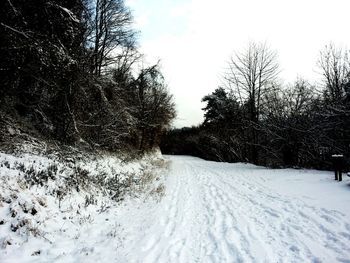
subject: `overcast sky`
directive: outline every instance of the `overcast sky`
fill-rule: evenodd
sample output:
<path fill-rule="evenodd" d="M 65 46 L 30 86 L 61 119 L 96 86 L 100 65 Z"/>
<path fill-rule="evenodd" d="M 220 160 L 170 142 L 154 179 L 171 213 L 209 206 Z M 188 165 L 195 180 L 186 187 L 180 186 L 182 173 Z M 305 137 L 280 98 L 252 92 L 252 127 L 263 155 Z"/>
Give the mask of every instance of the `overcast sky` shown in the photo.
<path fill-rule="evenodd" d="M 163 73 L 170 91 L 174 96 L 177 107 L 178 117 L 173 124 L 177 127 L 189 126 L 199 124 L 203 117 L 201 98 L 215 90 L 219 86 L 228 61 L 233 52 L 244 50 L 250 41 L 266 42 L 270 48 L 277 50 L 281 67 L 281 78 L 286 82 L 293 82 L 297 76 L 304 77 L 315 83 L 319 78 L 316 63 L 320 50 L 327 44 L 331 42 L 342 47 L 350 47 L 350 0 L 210 0 L 126 0 L 126 4 L 132 9 L 136 24 L 136 28 L 141 31 L 139 40 L 141 50 L 146 56 L 147 62 L 154 63 L 160 59 Z"/>

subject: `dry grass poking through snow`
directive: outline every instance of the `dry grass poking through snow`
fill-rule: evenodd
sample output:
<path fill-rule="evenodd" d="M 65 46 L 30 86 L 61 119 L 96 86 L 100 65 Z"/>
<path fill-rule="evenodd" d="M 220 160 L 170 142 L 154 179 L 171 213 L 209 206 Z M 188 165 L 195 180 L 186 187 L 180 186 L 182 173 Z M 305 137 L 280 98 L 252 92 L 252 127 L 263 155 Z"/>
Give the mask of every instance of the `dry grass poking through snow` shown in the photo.
<path fill-rule="evenodd" d="M 52 252 L 51 247 L 61 240 L 81 240 L 85 242 L 82 238 L 82 229 L 93 227 L 96 222 L 100 222 L 98 227 L 102 229 L 109 238 L 117 238 L 117 231 L 118 227 L 111 217 L 117 207 L 123 204 L 125 199 L 153 199 L 159 202 L 165 191 L 163 174 L 168 167 L 168 163 L 155 154 L 147 156 L 141 159 L 124 161 L 115 156 L 109 155 L 94 156 L 89 158 L 75 158 L 71 156 L 64 158 L 45 157 L 27 154 L 16 156 L 0 153 L 0 262 L 6 262 L 5 259 L 19 261 L 35 256 L 39 256 L 43 253 L 51 253 L 59 258 L 61 251 Z"/>
<path fill-rule="evenodd" d="M 141 179 L 141 185 L 143 186 L 140 188 L 147 192 L 149 196 L 154 198 L 158 201 L 160 201 L 163 196 L 165 195 L 165 191 L 164 178 L 161 178 L 161 176 L 157 170 L 168 170 L 169 168 L 170 162 L 169 160 L 159 159 L 153 159 L 151 162 L 152 167 L 156 167 L 151 170 L 144 173 Z"/>

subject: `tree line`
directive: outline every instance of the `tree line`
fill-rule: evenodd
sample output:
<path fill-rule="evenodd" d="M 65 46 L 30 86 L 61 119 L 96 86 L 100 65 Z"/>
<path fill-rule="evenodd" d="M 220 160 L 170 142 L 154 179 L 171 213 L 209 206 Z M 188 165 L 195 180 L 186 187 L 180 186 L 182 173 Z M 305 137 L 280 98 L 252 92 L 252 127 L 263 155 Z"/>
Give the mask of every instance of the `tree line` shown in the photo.
<path fill-rule="evenodd" d="M 201 126 L 171 130 L 164 137 L 161 148 L 164 153 L 195 155 L 209 160 L 235 162 L 248 162 L 276 167 L 300 167 L 329 168 L 331 164 L 331 154 L 343 154 L 348 158 L 350 154 L 350 66 L 349 51 L 330 45 L 320 52 L 318 67 L 322 76 L 322 82 L 318 84 L 313 84 L 302 78 L 297 78 L 293 84 L 284 85 L 279 77 L 280 69 L 277 59 L 277 53 L 269 48 L 265 44 L 251 43 L 246 50 L 231 57 L 228 66 L 228 70 L 224 75 L 223 85 L 201 100 L 207 104 L 204 108 L 204 120 Z"/>
<path fill-rule="evenodd" d="M 175 108 L 172 96 L 168 92 L 159 64 L 143 67 L 143 57 L 138 50 L 137 37 L 138 32 L 133 28 L 133 18 L 130 10 L 122 0 L 39 0 L 35 1 L 17 0 L 4 0 L 0 5 L 0 117 L 28 122 L 43 135 L 68 144 L 86 143 L 94 147 L 100 147 L 112 150 L 119 149 L 133 149 L 144 151 L 152 148 L 159 143 L 160 136 L 175 116 Z"/>

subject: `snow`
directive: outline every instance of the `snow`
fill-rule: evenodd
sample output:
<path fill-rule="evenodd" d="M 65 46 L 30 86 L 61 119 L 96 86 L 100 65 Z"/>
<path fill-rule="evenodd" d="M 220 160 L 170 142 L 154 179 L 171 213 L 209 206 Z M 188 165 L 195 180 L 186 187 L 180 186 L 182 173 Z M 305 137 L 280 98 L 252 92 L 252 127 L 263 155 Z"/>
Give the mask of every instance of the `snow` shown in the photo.
<path fill-rule="evenodd" d="M 75 160 L 66 157 L 66 161 L 36 155 L 24 154 L 20 156 L 16 156 L 0 153 L 0 262 L 99 262 L 102 254 L 105 259 L 110 258 L 116 258 L 117 248 L 122 244 L 120 235 L 122 231 L 120 223 L 116 220 L 124 210 L 128 211 L 132 207 L 142 203 L 147 199 L 150 203 L 155 202 L 160 198 L 155 191 L 161 188 L 163 182 L 159 177 L 164 161 L 158 158 L 156 153 L 139 160 L 125 161 L 115 156 L 102 155 L 87 159 Z M 112 199 L 108 193 L 92 180 L 81 181 L 78 188 L 76 184 L 68 185 L 66 179 L 70 177 L 77 180 L 75 172 L 83 168 L 88 177 L 95 177 L 103 175 L 103 180 L 117 176 L 120 187 L 126 191 L 121 195 L 123 202 Z M 57 166 L 57 173 L 42 186 L 38 184 L 31 185 L 26 180 L 26 176 L 33 175 L 31 179 L 39 180 L 53 165 Z M 146 184 L 148 179 L 157 180 L 151 185 Z M 153 167 L 158 167 L 159 171 L 155 171 Z M 129 183 L 129 188 L 123 186 Z"/>
<path fill-rule="evenodd" d="M 73 12 L 66 8 L 58 5 L 56 6 L 58 7 L 66 13 L 70 18 L 70 19 L 76 23 L 80 23 L 79 19 L 77 18 Z"/>
<path fill-rule="evenodd" d="M 72 194 L 72 201 L 65 200 L 62 208 L 58 210 L 56 198 L 41 192 L 43 188 L 27 189 L 17 193 L 17 201 L 9 203 L 5 200 L 0 207 L 0 219 L 19 221 L 18 217 L 12 218 L 8 215 L 10 206 L 26 207 L 30 211 L 34 199 L 34 206 L 39 211 L 34 216 L 30 213 L 20 214 L 32 220 L 33 226 L 46 234 L 37 236 L 19 231 L 13 232 L 9 229 L 9 222 L 0 226 L 0 242 L 4 243 L 0 251 L 0 262 L 344 262 L 350 262 L 350 178 L 346 178 L 343 182 L 336 182 L 332 172 L 311 170 L 279 169 L 274 170 L 243 163 L 234 164 L 210 162 L 193 157 L 179 156 L 165 156 L 171 163 L 168 173 L 162 173 L 153 183 L 158 185 L 154 190 L 163 198 L 151 198 L 149 192 L 129 197 L 116 205 L 100 195 L 97 204 L 77 209 L 83 198 L 79 193 Z M 105 170 L 115 165 L 119 171 L 123 169 L 115 158 L 103 158 L 104 162 L 111 164 L 98 169 Z M 131 165 L 133 171 L 137 174 L 143 164 L 139 162 Z M 6 176 L 2 171 L 11 171 L 3 166 L 0 170 L 0 178 Z M 45 198 L 46 207 L 40 205 L 40 200 L 34 198 Z M 96 163 L 91 162 L 88 166 L 91 171 L 96 168 Z M 18 188 L 14 182 L 9 182 L 8 188 Z M 111 208 L 101 210 L 103 201 Z M 4 245 L 6 239 L 11 239 L 12 245 Z M 159 181 L 166 186 L 163 194 Z M 11 172 L 8 176 L 15 176 L 15 172 Z"/>
<path fill-rule="evenodd" d="M 333 180 L 333 173 L 320 171 L 287 169 L 273 170 L 246 164 L 233 164 L 209 162 L 197 158 L 168 156 L 172 163 L 166 186 L 166 195 L 157 208 L 145 217 L 141 212 L 138 216 L 143 224 L 137 225 L 136 232 L 129 233 L 129 238 L 124 241 L 124 262 L 350 262 L 350 188 L 349 181 L 338 183 Z"/>
<path fill-rule="evenodd" d="M 332 157 L 334 158 L 338 158 L 345 157 L 341 154 L 333 154 Z"/>

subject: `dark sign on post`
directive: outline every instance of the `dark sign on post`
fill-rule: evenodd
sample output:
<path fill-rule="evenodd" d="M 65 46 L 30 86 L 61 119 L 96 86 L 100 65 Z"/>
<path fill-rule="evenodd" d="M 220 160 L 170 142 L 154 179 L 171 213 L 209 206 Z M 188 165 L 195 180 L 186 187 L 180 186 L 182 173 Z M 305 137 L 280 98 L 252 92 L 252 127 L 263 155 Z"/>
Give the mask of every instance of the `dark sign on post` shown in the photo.
<path fill-rule="evenodd" d="M 344 156 L 341 154 L 335 154 L 331 156 L 333 157 L 332 158 L 333 166 L 335 174 L 335 180 L 343 181 L 342 180 L 342 171 L 344 168 Z"/>

